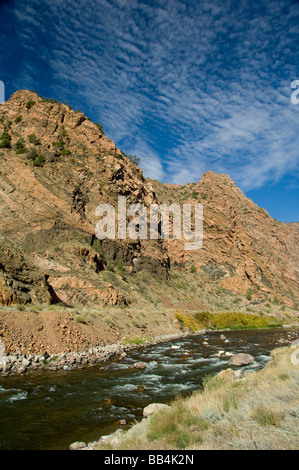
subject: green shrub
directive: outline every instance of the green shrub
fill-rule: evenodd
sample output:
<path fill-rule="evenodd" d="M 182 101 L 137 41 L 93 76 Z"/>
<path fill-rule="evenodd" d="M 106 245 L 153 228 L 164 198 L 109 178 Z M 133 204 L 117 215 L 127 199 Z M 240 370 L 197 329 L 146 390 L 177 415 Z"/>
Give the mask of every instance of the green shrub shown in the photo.
<path fill-rule="evenodd" d="M 176 314 L 176 319 L 180 322 L 192 332 L 194 332 L 200 329 L 200 326 L 195 317 L 191 315 L 181 314 Z"/>
<path fill-rule="evenodd" d="M 0 148 L 5 148 L 10 149 L 11 147 L 11 138 L 9 134 L 7 132 L 3 132 L 0 138 Z"/>
<path fill-rule="evenodd" d="M 79 323 L 86 324 L 86 320 L 82 315 L 78 315 L 77 317 L 76 315 L 76 321 Z"/>
<path fill-rule="evenodd" d="M 102 245 L 100 240 L 99 239 L 95 239 L 95 240 L 92 245 L 92 249 L 98 253 L 101 253 L 102 251 Z"/>
<path fill-rule="evenodd" d="M 109 261 L 106 266 L 106 270 L 114 272 L 114 265 L 113 263 Z"/>
<path fill-rule="evenodd" d="M 36 149 L 34 148 L 32 148 L 27 155 L 27 157 L 28 159 L 33 161 L 36 160 L 36 159 L 38 155 L 38 153 Z"/>
<path fill-rule="evenodd" d="M 274 324 L 272 317 L 266 315 L 262 317 L 260 316 L 247 313 L 237 312 L 211 313 L 209 312 L 202 312 L 195 314 L 195 319 L 198 323 L 198 330 L 200 326 L 201 327 L 213 329 L 227 329 L 225 328 L 234 329 L 259 328 L 275 327 L 282 326 L 279 324 Z"/>
<path fill-rule="evenodd" d="M 15 147 L 17 149 L 24 148 L 24 140 L 22 139 L 20 139 L 16 142 Z"/>
<path fill-rule="evenodd" d="M 248 288 L 246 292 L 246 299 L 250 301 L 251 299 L 252 301 L 252 292 L 253 292 L 251 288 Z"/>
<path fill-rule="evenodd" d="M 58 142 L 53 142 L 52 145 L 57 148 L 57 149 L 61 151 L 64 150 L 64 142 L 62 141 L 56 141 Z"/>
<path fill-rule="evenodd" d="M 68 149 L 66 149 L 62 148 L 61 153 L 61 155 L 70 155 L 71 153 L 72 152 Z"/>
<path fill-rule="evenodd" d="M 190 272 L 193 273 L 197 272 L 197 271 L 196 267 L 192 264 L 190 268 Z"/>
<path fill-rule="evenodd" d="M 19 139 L 16 143 L 15 145 L 16 153 L 17 154 L 23 154 L 27 152 L 24 142 L 24 140 L 23 139 Z"/>
<path fill-rule="evenodd" d="M 118 270 L 122 272 L 126 271 L 125 270 L 123 265 L 121 261 L 120 262 L 116 262 L 115 265 Z"/>
<path fill-rule="evenodd" d="M 36 134 L 32 134 L 28 136 L 28 139 L 29 143 L 36 145 L 40 145 L 40 139 L 39 139 L 34 135 Z"/>
<path fill-rule="evenodd" d="M 135 156 L 136 155 L 129 155 L 127 156 L 131 162 L 137 166 L 139 166 L 140 162 L 140 158 Z"/>
<path fill-rule="evenodd" d="M 283 419 L 285 417 L 283 413 L 274 411 L 266 408 L 262 406 L 258 406 L 252 413 L 251 416 L 256 422 L 262 426 L 274 426 L 278 427 Z"/>
<path fill-rule="evenodd" d="M 33 166 L 40 167 L 42 167 L 44 165 L 45 161 L 45 157 L 43 155 L 39 155 L 35 161 L 33 161 Z"/>
<path fill-rule="evenodd" d="M 101 126 L 97 121 L 95 124 L 100 132 L 103 134 L 105 134 L 102 124 Z"/>
<path fill-rule="evenodd" d="M 15 120 L 15 122 L 16 124 L 22 121 L 22 117 L 20 114 Z"/>
<path fill-rule="evenodd" d="M 32 100 L 30 100 L 26 103 L 26 107 L 28 110 L 32 108 L 31 107 L 35 104 L 35 101 L 31 99 Z"/>
<path fill-rule="evenodd" d="M 24 147 L 17 149 L 16 152 L 17 155 L 22 154 L 23 154 L 27 153 L 27 149 Z"/>
<path fill-rule="evenodd" d="M 42 101 L 47 102 L 54 104 L 59 102 L 57 101 L 59 100 L 49 98 L 47 98 Z"/>

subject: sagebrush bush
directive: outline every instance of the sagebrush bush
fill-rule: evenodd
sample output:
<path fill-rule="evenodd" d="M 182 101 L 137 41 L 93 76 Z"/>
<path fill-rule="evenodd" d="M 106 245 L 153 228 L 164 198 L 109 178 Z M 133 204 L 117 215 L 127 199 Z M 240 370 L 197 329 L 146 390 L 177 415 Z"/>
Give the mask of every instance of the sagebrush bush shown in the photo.
<path fill-rule="evenodd" d="M 35 101 L 34 100 L 30 100 L 26 103 L 26 107 L 29 111 L 34 104 L 35 104 Z"/>
<path fill-rule="evenodd" d="M 276 412 L 275 410 L 272 410 L 263 406 L 258 406 L 257 408 L 252 411 L 251 416 L 256 422 L 262 426 L 280 426 L 281 422 L 284 418 L 284 413 L 280 412 Z"/>
<path fill-rule="evenodd" d="M 28 136 L 28 140 L 30 144 L 31 143 L 35 145 L 40 145 L 40 139 L 37 138 L 35 134 L 32 134 Z"/>
<path fill-rule="evenodd" d="M 10 149 L 11 147 L 11 137 L 7 132 L 3 132 L 0 138 L 0 148 L 5 148 Z"/>

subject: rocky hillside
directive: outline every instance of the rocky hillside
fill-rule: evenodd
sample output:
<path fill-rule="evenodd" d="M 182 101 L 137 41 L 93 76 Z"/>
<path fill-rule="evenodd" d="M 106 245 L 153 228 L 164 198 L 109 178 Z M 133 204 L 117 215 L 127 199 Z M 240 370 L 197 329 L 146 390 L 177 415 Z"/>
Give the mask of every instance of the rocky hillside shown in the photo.
<path fill-rule="evenodd" d="M 129 203 L 140 202 L 147 205 L 157 202 L 151 184 L 145 181 L 141 170 L 104 135 L 100 126 L 93 123 L 80 112 L 74 112 L 67 105 L 44 99 L 32 92 L 18 90 L 0 109 L 0 156 L 1 160 L 0 179 L 0 201 L 1 209 L 0 236 L 1 250 L 0 273 L 0 305 L 31 302 L 38 303 L 62 301 L 70 305 L 103 302 L 114 304 L 127 301 L 111 284 L 103 282 L 98 274 L 105 269 L 109 261 L 116 261 L 131 268 L 136 267 L 166 276 L 169 263 L 167 254 L 159 241 L 149 244 L 132 241 L 98 243 L 95 239 L 95 227 L 98 220 L 95 216 L 95 210 L 99 203 L 116 204 L 118 195 L 125 195 Z"/>
<path fill-rule="evenodd" d="M 144 178 L 142 171 L 104 134 L 101 125 L 94 123 L 79 111 L 75 112 L 67 105 L 41 97 L 30 91 L 18 91 L 5 103 L 0 106 L 0 205 L 1 209 L 0 232 L 0 305 L 5 306 L 36 304 L 41 305 L 57 304 L 67 307 L 87 307 L 122 306 L 128 308 L 146 306 L 148 311 L 167 310 L 222 310 L 273 311 L 295 315 L 299 296 L 299 225 L 280 223 L 246 197 L 228 176 L 207 171 L 198 183 L 183 186 L 163 184 Z M 95 236 L 96 217 L 95 210 L 100 203 L 108 203 L 117 206 L 118 195 L 126 195 L 128 204 L 140 203 L 146 206 L 155 203 L 202 203 L 204 207 L 204 241 L 202 249 L 195 251 L 184 251 L 184 240 L 97 240 Z M 135 322 L 142 332 L 144 320 Z"/>
<path fill-rule="evenodd" d="M 252 301 L 267 299 L 277 304 L 282 303 L 290 307 L 298 307 L 299 283 L 299 242 L 298 223 L 289 224 L 280 222 L 270 217 L 266 210 L 259 207 L 244 194 L 227 175 L 219 175 L 213 172 L 206 172 L 199 182 L 182 186 L 158 183 L 158 181 L 148 180 L 152 183 L 160 203 L 203 204 L 204 210 L 203 224 L 204 228 L 204 240 L 202 249 L 195 251 L 185 251 L 182 240 L 171 240 L 167 241 L 170 264 L 185 270 L 195 269 L 207 282 L 214 281 L 220 287 L 235 294 L 240 294 Z"/>

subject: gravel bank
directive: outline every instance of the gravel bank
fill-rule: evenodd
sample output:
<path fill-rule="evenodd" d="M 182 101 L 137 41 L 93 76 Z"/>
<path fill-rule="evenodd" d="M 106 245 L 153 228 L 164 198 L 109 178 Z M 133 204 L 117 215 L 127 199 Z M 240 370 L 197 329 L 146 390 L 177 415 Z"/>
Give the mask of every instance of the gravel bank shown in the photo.
<path fill-rule="evenodd" d="M 83 352 L 75 352 L 52 354 L 46 352 L 42 355 L 24 354 L 26 355 L 16 354 L 0 357 L 0 374 L 4 376 L 16 374 L 22 374 L 28 371 L 40 369 L 54 370 L 72 370 L 79 367 L 86 367 L 108 361 L 110 358 L 119 356 L 120 359 L 127 351 L 145 346 L 151 344 L 158 344 L 158 343 L 184 337 L 191 335 L 190 333 L 180 333 L 158 336 L 146 341 L 142 344 L 128 343 L 130 344 L 117 343 L 104 346 L 93 347 Z M 199 331 L 191 334 L 204 334 L 205 330 Z"/>

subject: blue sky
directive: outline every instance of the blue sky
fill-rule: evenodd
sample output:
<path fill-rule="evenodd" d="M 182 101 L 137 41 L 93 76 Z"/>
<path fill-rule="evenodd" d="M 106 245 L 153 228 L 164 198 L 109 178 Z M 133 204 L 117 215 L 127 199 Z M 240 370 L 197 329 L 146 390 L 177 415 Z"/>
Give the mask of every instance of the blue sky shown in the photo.
<path fill-rule="evenodd" d="M 125 152 L 140 157 L 144 174 L 161 181 L 182 184 L 199 180 L 204 172 L 210 170 L 228 174 L 254 202 L 267 209 L 270 215 L 281 221 L 298 221 L 299 180 L 299 105 L 291 103 L 291 82 L 299 78 L 299 2 L 294 0 L 196 0 L 81 0 L 8 0 L 0 2 L 0 79 L 6 84 L 6 99 L 17 89 L 33 89 L 43 96 L 66 101 L 103 126 L 107 135 Z"/>

